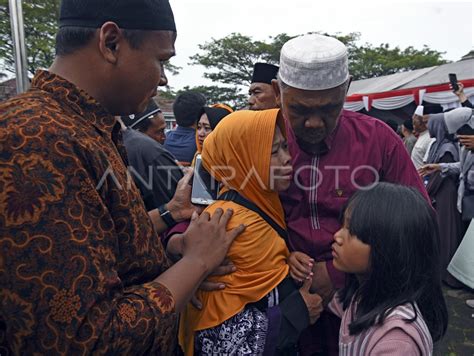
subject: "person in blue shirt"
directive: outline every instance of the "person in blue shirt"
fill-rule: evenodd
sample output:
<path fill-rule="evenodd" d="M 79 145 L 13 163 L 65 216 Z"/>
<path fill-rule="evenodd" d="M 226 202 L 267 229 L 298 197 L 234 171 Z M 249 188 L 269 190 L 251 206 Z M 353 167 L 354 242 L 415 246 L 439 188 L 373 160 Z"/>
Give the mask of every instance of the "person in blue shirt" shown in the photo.
<path fill-rule="evenodd" d="M 187 91 L 177 97 L 173 105 L 173 110 L 176 121 L 178 125 L 177 129 L 167 134 L 167 138 L 164 147 L 173 154 L 181 165 L 186 166 L 190 165 L 197 149 L 196 142 L 196 129 L 197 123 L 203 111 L 203 108 L 206 103 L 206 98 L 200 93 L 191 91 Z"/>

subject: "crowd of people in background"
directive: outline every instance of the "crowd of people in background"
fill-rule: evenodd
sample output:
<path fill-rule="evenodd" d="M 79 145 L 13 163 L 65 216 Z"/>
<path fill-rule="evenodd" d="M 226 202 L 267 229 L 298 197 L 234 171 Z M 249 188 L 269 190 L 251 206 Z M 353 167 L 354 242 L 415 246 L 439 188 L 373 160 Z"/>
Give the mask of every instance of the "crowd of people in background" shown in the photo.
<path fill-rule="evenodd" d="M 172 107 L 178 127 L 165 135 L 166 123 L 156 101 L 157 87 L 168 84 L 162 65 L 175 54 L 176 26 L 168 0 L 116 0 L 111 7 L 108 1 L 62 0 L 56 45 L 57 55 L 50 69 L 37 71 L 29 91 L 0 104 L 1 185 L 0 224 L 2 254 L 0 260 L 0 353 L 214 355 L 432 355 L 434 343 L 442 339 L 449 323 L 441 282 L 455 288 L 474 288 L 474 115 L 461 83 L 457 91 L 462 107 L 446 112 L 423 104 L 397 129 L 376 118 L 342 108 L 351 83 L 348 48 L 336 38 L 311 33 L 288 40 L 281 49 L 279 66 L 265 63 L 254 64 L 247 109 L 235 111 L 224 103 L 210 103 L 202 94 L 190 91 L 179 94 Z M 197 156 L 221 189 L 214 204 L 199 207 L 191 202 L 191 183 Z"/>

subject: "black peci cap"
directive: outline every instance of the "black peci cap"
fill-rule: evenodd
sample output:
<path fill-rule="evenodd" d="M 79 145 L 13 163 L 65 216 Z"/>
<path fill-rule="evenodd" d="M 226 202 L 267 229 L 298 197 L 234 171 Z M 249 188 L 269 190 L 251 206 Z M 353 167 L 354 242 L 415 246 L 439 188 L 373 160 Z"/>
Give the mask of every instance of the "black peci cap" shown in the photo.
<path fill-rule="evenodd" d="M 272 79 L 277 79 L 277 75 L 279 70 L 279 67 L 271 64 L 263 63 L 257 63 L 254 65 L 254 69 L 252 78 L 251 83 L 257 83 L 255 82 L 262 83 L 271 84 Z"/>
<path fill-rule="evenodd" d="M 176 31 L 176 27 L 172 10 L 168 0 L 62 0 L 60 14 L 59 27 L 75 27 L 100 28 L 105 22 L 110 21 L 115 22 L 120 28 L 127 29 L 144 30 L 167 31 Z"/>

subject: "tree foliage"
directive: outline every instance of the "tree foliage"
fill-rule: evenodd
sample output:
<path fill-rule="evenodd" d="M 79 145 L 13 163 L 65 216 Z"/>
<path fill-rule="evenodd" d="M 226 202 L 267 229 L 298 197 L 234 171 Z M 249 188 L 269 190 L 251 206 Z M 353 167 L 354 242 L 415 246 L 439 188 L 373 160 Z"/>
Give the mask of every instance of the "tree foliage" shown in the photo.
<path fill-rule="evenodd" d="M 55 54 L 55 38 L 58 28 L 57 19 L 59 18 L 60 4 L 60 0 L 30 0 L 22 2 L 24 21 L 25 42 L 26 46 L 28 71 L 32 76 L 39 68 L 47 68 L 52 64 Z M 5 61 L 1 64 L 6 72 L 14 73 L 15 71 L 13 44 L 11 33 L 10 17 L 8 0 L 0 0 L 0 57 Z M 165 65 L 166 70 L 174 75 L 179 74 L 180 67 L 173 65 L 168 61 Z"/>
<path fill-rule="evenodd" d="M 201 65 L 208 69 L 203 76 L 215 82 L 234 85 L 249 85 L 251 80 L 253 69 L 253 63 L 261 61 L 274 64 L 278 64 L 279 60 L 279 52 L 283 44 L 291 38 L 285 34 L 281 34 L 274 37 L 270 37 L 270 42 L 258 41 L 253 41 L 251 37 L 237 33 L 233 33 L 221 39 L 213 39 L 209 42 L 199 45 L 199 49 L 203 52 L 190 57 L 192 65 Z"/>
<path fill-rule="evenodd" d="M 246 105 L 246 89 L 250 83 L 254 63 L 261 61 L 278 65 L 281 48 L 285 42 L 294 37 L 285 33 L 270 37 L 266 40 L 255 40 L 249 36 L 238 33 L 233 33 L 222 38 L 214 39 L 199 46 L 199 52 L 190 58 L 190 64 L 203 66 L 205 70 L 204 77 L 213 81 L 213 85 L 191 88 L 201 92 L 209 98 L 210 102 L 225 102 L 239 108 Z M 360 33 L 354 32 L 347 34 L 332 34 L 346 44 L 349 50 L 350 70 L 355 80 L 374 77 L 443 64 L 442 53 L 425 46 L 420 50 L 410 47 L 403 49 L 398 47 L 392 48 L 387 44 L 376 46 L 367 43 L 359 45 Z M 23 0 L 23 6 L 28 67 L 29 72 L 33 74 L 37 69 L 49 67 L 54 59 L 54 43 L 61 0 Z M 11 33 L 8 0 L 0 0 L 0 56 L 3 60 L 0 64 L 2 71 L 14 73 L 14 60 Z M 164 69 L 176 76 L 181 68 L 167 62 Z M 164 94 L 171 98 L 176 94 L 170 87 Z"/>
<path fill-rule="evenodd" d="M 190 57 L 192 65 L 201 65 L 206 69 L 204 76 L 215 83 L 232 86 L 232 90 L 237 94 L 243 92 L 250 83 L 253 69 L 253 64 L 260 61 L 278 65 L 280 52 L 284 43 L 295 36 L 282 33 L 270 38 L 266 41 L 254 40 L 249 36 L 238 33 L 233 33 L 225 37 L 218 39 L 214 39 L 199 46 L 200 52 Z M 411 70 L 438 65 L 446 63 L 442 58 L 443 53 L 433 50 L 425 46 L 420 50 L 410 47 L 402 50 L 398 47 L 392 48 L 387 44 L 376 46 L 367 43 L 362 45 L 358 45 L 361 35 L 357 31 L 346 34 L 324 34 L 336 37 L 348 47 L 350 67 L 349 69 L 355 80 L 376 77 Z M 219 93 L 221 99 L 225 99 L 225 90 L 220 91 L 212 90 L 209 94 Z M 211 96 L 212 101 L 217 101 Z"/>
<path fill-rule="evenodd" d="M 447 61 L 442 59 L 442 53 L 431 49 L 425 45 L 420 51 L 411 46 L 404 49 L 398 47 L 390 48 L 389 44 L 385 43 L 375 47 L 369 44 L 363 46 L 355 47 L 351 57 L 350 70 L 355 79 L 363 79 L 376 77 L 403 72 L 418 69 L 434 66 L 447 63 Z"/>
<path fill-rule="evenodd" d="M 59 16 L 60 0 L 31 0 L 22 2 L 23 9 L 25 40 L 27 53 L 28 71 L 33 75 L 38 68 L 47 68 L 52 62 L 54 58 L 54 48 L 55 34 L 57 30 L 57 19 Z M 15 69 L 14 64 L 13 45 L 11 33 L 10 18 L 8 0 L 0 0 L 0 58 L 4 59 L 3 69 L 8 72 L 14 73 Z"/>

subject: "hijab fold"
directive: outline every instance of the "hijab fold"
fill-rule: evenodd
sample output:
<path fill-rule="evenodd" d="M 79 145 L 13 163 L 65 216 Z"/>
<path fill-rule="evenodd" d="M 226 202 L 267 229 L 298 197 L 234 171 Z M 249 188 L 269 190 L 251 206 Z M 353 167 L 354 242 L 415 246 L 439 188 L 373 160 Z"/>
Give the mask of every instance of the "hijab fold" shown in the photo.
<path fill-rule="evenodd" d="M 436 114 L 430 115 L 428 123 L 428 129 L 431 137 L 437 140 L 431 145 L 427 161 L 427 163 L 438 163 L 441 159 L 446 153 L 450 153 L 453 157 L 454 161 L 459 161 L 459 150 L 457 145 L 447 137 L 448 133 L 447 127 L 444 118 L 445 113 Z"/>

